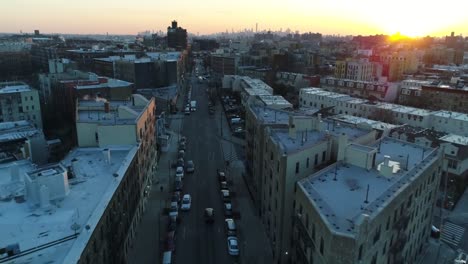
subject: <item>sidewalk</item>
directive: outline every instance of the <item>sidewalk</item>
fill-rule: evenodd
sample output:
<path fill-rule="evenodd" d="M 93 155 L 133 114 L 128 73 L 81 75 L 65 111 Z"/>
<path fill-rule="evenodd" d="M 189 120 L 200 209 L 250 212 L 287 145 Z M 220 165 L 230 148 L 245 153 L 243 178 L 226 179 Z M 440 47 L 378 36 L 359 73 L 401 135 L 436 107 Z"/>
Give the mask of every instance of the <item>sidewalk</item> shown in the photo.
<path fill-rule="evenodd" d="M 177 159 L 179 134 L 184 116 L 179 114 L 169 116 L 169 147 L 167 152 L 161 154 L 156 172 L 153 176 L 153 183 L 149 194 L 147 210 L 144 213 L 135 233 L 134 242 L 128 254 L 128 264 L 153 263 L 160 263 L 162 258 L 162 254 L 164 250 L 164 244 L 167 232 L 168 218 L 164 209 L 168 207 L 172 186 L 173 176 L 176 174 L 170 165 Z M 176 105 L 183 105 L 184 96 L 181 96 Z"/>
<path fill-rule="evenodd" d="M 241 213 L 241 216 L 237 223 L 239 227 L 240 263 L 247 264 L 269 264 L 273 263 L 273 259 L 270 244 L 266 235 L 265 229 L 261 220 L 257 215 L 253 203 L 250 190 L 246 185 L 247 183 L 244 178 L 245 172 L 245 168 L 242 160 L 237 159 L 237 154 L 235 150 L 236 145 L 245 145 L 244 141 L 232 136 L 228 122 L 220 102 L 218 100 L 217 107 L 217 113 L 214 118 L 217 118 L 218 129 L 223 131 L 223 135 L 219 138 L 221 147 L 225 161 L 229 161 L 229 165 L 226 170 L 233 180 L 233 190 L 236 194 L 234 202 Z M 222 117 L 218 116 L 221 111 Z"/>

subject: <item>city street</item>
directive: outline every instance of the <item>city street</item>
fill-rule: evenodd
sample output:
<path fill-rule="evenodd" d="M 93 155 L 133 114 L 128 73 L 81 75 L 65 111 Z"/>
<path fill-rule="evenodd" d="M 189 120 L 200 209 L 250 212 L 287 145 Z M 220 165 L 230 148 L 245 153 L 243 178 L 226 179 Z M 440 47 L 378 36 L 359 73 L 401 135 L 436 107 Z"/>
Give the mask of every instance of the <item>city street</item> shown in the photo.
<path fill-rule="evenodd" d="M 215 170 L 224 168 L 224 162 L 219 143 L 217 126 L 214 118 L 208 114 L 208 99 L 205 92 L 206 85 L 200 84 L 193 77 L 192 86 L 192 100 L 197 100 L 197 111 L 185 116 L 182 128 L 181 134 L 187 137 L 187 148 L 184 160 L 193 160 L 195 165 L 195 172 L 191 174 L 186 174 L 183 181 L 184 185 L 183 193 L 189 193 L 192 197 L 192 203 L 190 211 L 186 212 L 179 211 L 181 222 L 177 229 L 175 263 L 235 263 L 236 258 L 228 255 L 226 235 L 224 228 L 224 218 L 220 190 Z M 207 206 L 215 209 L 215 224 L 206 224 L 204 220 L 204 210 Z"/>

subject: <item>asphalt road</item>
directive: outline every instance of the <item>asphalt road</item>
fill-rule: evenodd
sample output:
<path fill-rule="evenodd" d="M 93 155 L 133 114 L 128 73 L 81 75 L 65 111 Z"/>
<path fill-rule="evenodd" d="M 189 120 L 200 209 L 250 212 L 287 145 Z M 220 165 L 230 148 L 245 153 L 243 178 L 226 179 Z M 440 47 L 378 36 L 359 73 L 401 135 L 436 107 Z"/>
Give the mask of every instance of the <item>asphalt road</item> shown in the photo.
<path fill-rule="evenodd" d="M 190 211 L 186 212 L 179 211 L 181 222 L 177 229 L 176 242 L 175 263 L 179 264 L 184 263 L 216 264 L 221 263 L 237 263 L 237 258 L 228 255 L 221 196 L 216 172 L 217 168 L 224 168 L 224 161 L 219 142 L 219 136 L 217 128 L 215 115 L 211 117 L 208 112 L 208 99 L 205 91 L 206 83 L 200 84 L 192 77 L 192 100 L 197 100 L 197 110 L 184 118 L 181 133 L 187 137 L 187 148 L 184 160 L 193 160 L 195 165 L 195 172 L 184 176 L 183 194 L 188 193 L 193 197 Z M 215 224 L 205 224 L 204 219 L 204 210 L 207 206 L 215 209 Z"/>

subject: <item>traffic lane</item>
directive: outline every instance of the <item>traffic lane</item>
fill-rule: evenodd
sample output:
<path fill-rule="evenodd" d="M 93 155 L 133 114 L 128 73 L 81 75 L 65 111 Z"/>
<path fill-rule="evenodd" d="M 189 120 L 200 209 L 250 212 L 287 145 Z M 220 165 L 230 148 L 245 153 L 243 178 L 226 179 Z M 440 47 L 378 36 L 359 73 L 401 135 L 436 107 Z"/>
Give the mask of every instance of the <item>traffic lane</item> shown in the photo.
<path fill-rule="evenodd" d="M 212 202 L 214 210 L 221 213 L 221 201 L 216 188 L 217 180 L 215 173 L 217 168 L 223 161 L 219 159 L 219 144 L 211 139 L 216 139 L 216 129 L 209 129 L 209 125 L 203 125 L 204 121 L 210 124 L 207 113 L 197 112 L 193 113 L 185 119 L 184 126 L 184 131 L 198 131 L 203 133 L 185 133 L 189 142 L 188 141 L 187 157 L 193 156 L 198 158 L 193 158 L 196 168 L 196 173 L 193 175 L 188 175 L 184 180 L 186 190 L 193 195 L 193 206 L 192 210 L 187 217 L 183 217 L 183 224 L 181 225 L 182 235 L 182 242 L 178 242 L 178 246 L 183 248 L 183 256 L 177 254 L 175 259 L 188 263 L 212 263 L 213 255 L 216 259 L 215 263 L 229 263 L 226 249 L 225 237 L 222 232 L 224 220 L 225 219 L 218 219 L 213 227 L 214 232 L 206 228 L 200 228 L 204 223 L 200 223 L 200 218 L 202 220 L 204 207 L 202 204 Z M 203 150 L 214 149 L 213 158 L 218 157 L 217 162 L 206 162 L 206 155 Z M 212 177 L 205 177 L 211 181 L 206 182 L 197 179 L 204 176 L 207 171 L 212 171 Z M 197 186 L 208 186 L 208 191 L 197 190 Z M 196 86 L 192 92 L 197 98 L 199 94 Z M 212 143 L 210 148 L 203 146 L 204 142 Z M 202 98 L 198 98 L 202 104 L 207 102 Z M 214 254 L 209 250 L 215 248 Z M 203 128 L 208 129 L 208 131 L 203 131 Z M 216 214 L 220 218 L 222 214 Z M 204 195 L 207 199 L 203 199 Z M 219 200 L 218 204 L 215 200 Z M 195 208 L 196 212 L 192 212 Z M 193 232 L 197 230 L 200 232 Z M 198 236 L 198 242 L 196 236 Z"/>
<path fill-rule="evenodd" d="M 218 130 L 217 125 L 208 113 L 208 100 L 205 93 L 206 85 L 198 85 L 195 94 L 200 96 L 200 107 L 203 111 L 199 114 L 204 118 L 200 118 L 205 124 L 205 130 L 200 134 L 207 146 L 206 150 L 214 154 L 212 154 L 215 159 L 215 162 L 209 162 L 209 166 L 206 171 L 207 173 L 207 177 L 210 177 L 209 192 L 214 197 L 213 201 L 215 212 L 215 222 L 214 229 L 216 229 L 214 236 L 217 260 L 221 263 L 232 263 L 232 259 L 227 252 L 227 243 L 224 223 L 223 204 L 221 198 L 220 188 L 217 176 L 216 169 L 224 167 L 224 161 L 218 138 Z M 198 149 L 206 156 L 205 152 L 203 152 L 203 147 Z"/>
<path fill-rule="evenodd" d="M 216 263 L 229 263 L 231 262 L 227 253 L 226 244 L 226 237 L 224 233 L 224 222 L 219 184 L 217 178 L 216 169 L 221 167 L 223 163 L 221 152 L 216 136 L 217 134 L 216 126 L 210 118 L 207 109 L 208 100 L 206 98 L 203 85 L 199 85 L 194 92 L 200 103 L 199 111 L 194 119 L 195 122 L 198 123 L 197 131 L 199 131 L 199 138 L 197 142 L 200 144 L 196 149 L 199 153 L 198 157 L 202 160 L 204 176 L 208 179 L 207 185 L 201 182 L 205 192 L 209 198 L 208 204 L 215 210 L 215 222 L 210 230 L 208 227 L 208 243 L 211 243 L 216 259 Z M 209 160 L 212 156 L 213 161 Z"/>

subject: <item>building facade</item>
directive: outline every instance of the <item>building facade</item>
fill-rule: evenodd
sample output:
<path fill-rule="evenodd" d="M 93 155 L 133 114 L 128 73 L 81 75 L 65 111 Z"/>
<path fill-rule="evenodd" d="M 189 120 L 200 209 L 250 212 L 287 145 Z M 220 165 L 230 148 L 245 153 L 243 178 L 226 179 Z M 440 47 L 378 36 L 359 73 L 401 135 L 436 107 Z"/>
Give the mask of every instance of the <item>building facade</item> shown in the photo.
<path fill-rule="evenodd" d="M 38 128 L 42 128 L 42 121 L 41 110 L 38 91 L 26 84 L 21 82 L 4 82 L 0 84 L 0 122 L 7 122 L 25 120 L 29 121 Z"/>
<path fill-rule="evenodd" d="M 292 245 L 291 256 L 291 263 L 413 263 L 423 252 L 423 246 L 428 240 L 430 234 L 432 217 L 440 179 L 442 162 L 440 152 L 436 149 L 426 148 L 393 139 L 386 138 L 372 146 L 364 146 L 356 144 L 349 144 L 342 159 L 338 162 L 298 182 L 293 202 L 293 234 L 289 241 Z M 398 157 L 399 153 L 407 153 L 407 158 Z"/>

